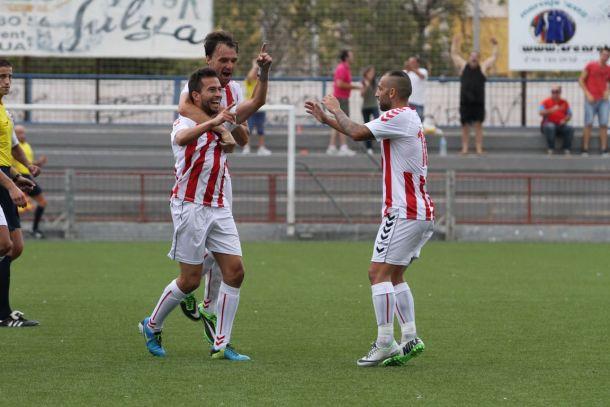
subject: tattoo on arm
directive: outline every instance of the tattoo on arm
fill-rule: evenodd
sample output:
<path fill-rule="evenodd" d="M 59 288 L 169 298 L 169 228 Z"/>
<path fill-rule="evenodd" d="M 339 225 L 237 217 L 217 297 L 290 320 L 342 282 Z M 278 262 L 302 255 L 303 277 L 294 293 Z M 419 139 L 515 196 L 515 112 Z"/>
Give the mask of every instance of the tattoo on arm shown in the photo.
<path fill-rule="evenodd" d="M 343 130 L 344 133 L 351 137 L 358 127 L 358 124 L 350 120 L 349 117 L 342 111 L 340 110 L 335 113 L 335 118 L 338 124 Z"/>

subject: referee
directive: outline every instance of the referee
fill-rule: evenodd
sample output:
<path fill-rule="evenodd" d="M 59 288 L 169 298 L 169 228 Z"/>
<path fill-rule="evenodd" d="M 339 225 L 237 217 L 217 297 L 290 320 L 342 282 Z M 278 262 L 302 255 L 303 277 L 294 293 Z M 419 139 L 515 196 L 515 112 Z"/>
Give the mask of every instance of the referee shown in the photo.
<path fill-rule="evenodd" d="M 45 197 L 41 188 L 32 176 L 30 170 L 20 162 L 13 158 L 12 167 L 26 178 L 32 181 L 35 185 L 31 191 L 27 193 L 37 204 L 34 214 L 32 233 L 33 236 L 38 239 L 43 239 L 44 235 L 39 228 L 40 223 L 47 204 Z M 39 167 L 45 164 L 47 160 L 45 156 L 41 156 L 38 160 L 34 160 L 34 154 L 31 145 L 27 142 L 25 132 L 25 127 L 21 125 L 16 125 L 14 129 L 16 135 L 20 146 L 29 162 L 30 162 Z"/>
<path fill-rule="evenodd" d="M 0 262 L 0 327 L 19 327 L 36 326 L 39 322 L 25 319 L 22 312 L 11 309 L 9 299 L 10 273 L 11 262 L 20 256 L 23 250 L 23 238 L 16 203 L 21 205 L 26 203 L 21 201 L 20 191 L 10 183 L 8 189 L 4 186 L 0 186 L 0 206 L 5 216 L 10 238 L 9 250 Z M 41 173 L 39 168 L 29 162 L 19 144 L 14 131 L 13 121 L 3 105 L 2 98 L 9 93 L 13 75 L 12 66 L 8 60 L 0 58 L 0 170 L 3 174 L 1 178 L 7 176 L 12 178 L 15 183 L 19 183 L 24 178 L 19 175 L 12 177 L 11 168 L 13 157 L 26 166 L 34 177 Z"/>

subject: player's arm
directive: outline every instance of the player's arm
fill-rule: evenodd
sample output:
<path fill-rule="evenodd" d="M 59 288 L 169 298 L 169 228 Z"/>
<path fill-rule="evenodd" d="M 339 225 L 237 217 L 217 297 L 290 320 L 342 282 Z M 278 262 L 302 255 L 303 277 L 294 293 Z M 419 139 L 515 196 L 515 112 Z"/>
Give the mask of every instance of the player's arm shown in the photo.
<path fill-rule="evenodd" d="M 451 57 L 453 62 L 456 67 L 460 72 L 465 68 L 466 62 L 460 54 L 460 49 L 461 41 L 457 35 L 453 37 L 451 47 Z"/>
<path fill-rule="evenodd" d="M 264 43 L 258 56 L 256 62 L 260 72 L 257 83 L 253 91 L 252 98 L 239 103 L 236 110 L 237 123 L 243 123 L 264 105 L 266 102 L 268 87 L 270 69 L 272 62 L 272 57 L 266 52 L 268 44 Z"/>
<path fill-rule="evenodd" d="M 9 193 L 10 197 L 14 204 L 20 207 L 25 207 L 27 204 L 27 199 L 25 195 L 12 179 L 8 177 L 5 173 L 0 171 L 0 185 L 6 189 Z M 13 177 L 16 181 L 20 178 L 24 178 L 21 175 L 15 172 L 17 174 Z M 13 170 L 11 167 L 11 176 L 13 176 Z"/>
<path fill-rule="evenodd" d="M 249 131 L 247 127 L 248 126 L 241 124 L 243 125 L 237 125 L 231 132 L 232 137 L 233 137 L 235 142 L 241 147 L 246 146 L 244 145 L 248 144 L 249 138 Z"/>
<path fill-rule="evenodd" d="M 329 95 L 323 98 L 323 105 L 335 116 L 334 120 L 329 117 L 325 114 L 317 103 L 307 101 L 305 107 L 307 112 L 313 116 L 322 123 L 328 125 L 338 131 L 345 134 L 356 141 L 373 140 L 374 137 L 370 130 L 365 126 L 352 121 L 340 108 L 338 100 L 333 95 Z"/>
<path fill-rule="evenodd" d="M 191 128 L 185 128 L 178 131 L 174 137 L 174 141 L 177 145 L 182 146 L 186 145 L 199 138 L 202 134 L 212 130 L 226 122 L 235 123 L 235 115 L 229 111 L 235 104 L 231 104 L 218 113 L 213 119 L 209 119 L 202 110 L 201 112 L 205 117 L 204 122 Z"/>
<path fill-rule="evenodd" d="M 591 104 L 594 100 L 593 96 L 591 94 L 588 90 L 585 83 L 588 76 L 588 70 L 586 66 L 581 73 L 578 81 L 581 88 L 584 92 L 587 99 Z"/>
<path fill-rule="evenodd" d="M 39 175 L 41 171 L 39 167 L 29 161 L 20 145 L 18 143 L 17 145 L 13 145 L 11 153 L 15 159 L 26 167 L 27 167 L 31 174 L 35 177 Z"/>
<path fill-rule="evenodd" d="M 487 75 L 488 72 L 495 63 L 497 59 L 499 53 L 498 42 L 495 38 L 491 38 L 492 50 L 492 55 L 483 62 L 482 66 L 482 70 L 484 75 Z"/>

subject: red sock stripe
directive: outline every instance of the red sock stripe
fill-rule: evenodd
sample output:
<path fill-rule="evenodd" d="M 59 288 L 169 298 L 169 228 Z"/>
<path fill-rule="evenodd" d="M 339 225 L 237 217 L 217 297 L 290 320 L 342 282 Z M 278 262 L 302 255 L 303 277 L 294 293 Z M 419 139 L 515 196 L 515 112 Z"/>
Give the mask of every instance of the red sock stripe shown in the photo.
<path fill-rule="evenodd" d="M 159 310 L 165 301 L 172 293 L 170 290 L 163 298 L 159 303 L 154 312 L 152 316 L 149 321 L 154 321 Z"/>
<path fill-rule="evenodd" d="M 397 313 L 398 314 L 400 319 L 403 324 L 405 323 L 405 319 L 404 318 L 400 312 L 399 307 L 398 309 L 398 305 L 396 305 L 396 309 Z"/>
<path fill-rule="evenodd" d="M 389 308 L 390 310 L 389 301 L 389 295 L 390 294 L 386 293 L 386 323 L 391 323 L 390 319 Z"/>
<path fill-rule="evenodd" d="M 224 319 L 224 311 L 226 300 L 226 293 L 224 293 L 223 300 L 223 302 L 221 312 L 220 323 L 220 327 L 218 333 L 219 335 L 222 334 L 223 323 Z"/>

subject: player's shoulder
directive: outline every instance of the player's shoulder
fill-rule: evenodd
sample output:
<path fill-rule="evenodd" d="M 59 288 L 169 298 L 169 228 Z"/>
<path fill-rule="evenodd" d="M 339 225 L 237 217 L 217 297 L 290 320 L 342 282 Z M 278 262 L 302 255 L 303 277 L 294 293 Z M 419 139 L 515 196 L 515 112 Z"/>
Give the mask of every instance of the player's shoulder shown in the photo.
<path fill-rule="evenodd" d="M 389 110 L 385 112 L 380 116 L 380 120 L 383 122 L 396 121 L 403 121 L 407 120 L 409 121 L 413 119 L 413 115 L 417 115 L 415 111 L 409 107 L 399 107 L 401 108 L 396 108 Z"/>
<path fill-rule="evenodd" d="M 195 127 L 197 123 L 189 118 L 184 116 L 179 115 L 176 119 L 173 124 L 173 128 L 175 129 L 180 128 L 188 128 Z"/>
<path fill-rule="evenodd" d="M 240 83 L 234 80 L 230 80 L 232 81 L 229 81 L 228 85 L 231 89 L 232 90 L 237 91 L 241 91 L 242 87 Z"/>

